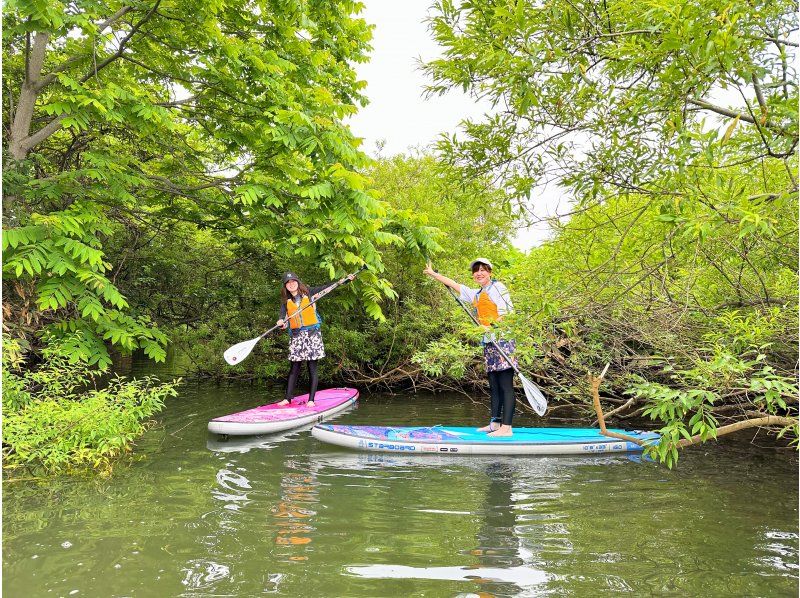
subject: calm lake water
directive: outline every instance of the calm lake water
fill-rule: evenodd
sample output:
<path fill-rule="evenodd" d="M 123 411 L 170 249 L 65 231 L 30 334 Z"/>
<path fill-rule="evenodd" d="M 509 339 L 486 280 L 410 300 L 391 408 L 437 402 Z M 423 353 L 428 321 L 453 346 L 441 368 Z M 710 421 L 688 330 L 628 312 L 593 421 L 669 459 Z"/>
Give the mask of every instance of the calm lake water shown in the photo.
<path fill-rule="evenodd" d="M 46 483 L 10 483 L 3 488 L 3 595 L 9 597 L 66 596 L 259 596 L 592 596 L 617 594 L 671 596 L 798 596 L 798 465 L 795 453 L 756 449 L 742 440 L 685 450 L 676 470 L 628 457 L 554 457 L 384 456 L 352 452 L 320 443 L 307 430 L 222 442 L 205 431 L 208 419 L 280 398 L 281 389 L 188 381 L 137 446 L 137 458 L 104 480 L 62 478 Z M 363 395 L 359 407 L 341 415 L 336 421 L 366 424 L 483 424 L 488 410 L 458 395 Z M 521 415 L 516 425 L 536 425 L 531 416 Z"/>

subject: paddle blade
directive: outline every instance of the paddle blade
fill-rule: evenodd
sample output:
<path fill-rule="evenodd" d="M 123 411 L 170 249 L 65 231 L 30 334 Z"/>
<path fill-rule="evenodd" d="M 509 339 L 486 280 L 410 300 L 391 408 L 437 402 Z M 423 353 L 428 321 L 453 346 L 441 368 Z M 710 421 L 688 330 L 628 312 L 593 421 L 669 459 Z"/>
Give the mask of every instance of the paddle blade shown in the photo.
<path fill-rule="evenodd" d="M 262 337 L 257 338 L 242 342 L 232 346 L 225 351 L 223 355 L 226 362 L 230 365 L 236 365 L 245 359 L 249 355 L 253 348 Z"/>
<path fill-rule="evenodd" d="M 538 415 L 542 416 L 545 414 L 548 402 L 538 387 L 531 381 L 521 374 L 519 375 L 522 382 L 524 391 L 527 399 L 532 408 Z"/>

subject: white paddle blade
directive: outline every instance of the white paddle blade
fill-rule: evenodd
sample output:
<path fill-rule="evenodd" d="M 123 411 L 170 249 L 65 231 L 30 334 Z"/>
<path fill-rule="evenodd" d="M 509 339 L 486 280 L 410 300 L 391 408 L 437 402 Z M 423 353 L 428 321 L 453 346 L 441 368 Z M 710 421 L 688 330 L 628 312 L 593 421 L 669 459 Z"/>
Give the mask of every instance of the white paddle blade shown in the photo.
<path fill-rule="evenodd" d="M 533 410 L 542 417 L 545 413 L 547 408 L 547 401 L 546 399 L 538 387 L 531 381 L 522 375 L 520 373 L 520 378 L 522 382 L 526 397 Z"/>
<path fill-rule="evenodd" d="M 232 346 L 225 351 L 223 355 L 226 362 L 230 365 L 236 365 L 243 361 L 250 353 L 261 337 L 242 342 Z"/>

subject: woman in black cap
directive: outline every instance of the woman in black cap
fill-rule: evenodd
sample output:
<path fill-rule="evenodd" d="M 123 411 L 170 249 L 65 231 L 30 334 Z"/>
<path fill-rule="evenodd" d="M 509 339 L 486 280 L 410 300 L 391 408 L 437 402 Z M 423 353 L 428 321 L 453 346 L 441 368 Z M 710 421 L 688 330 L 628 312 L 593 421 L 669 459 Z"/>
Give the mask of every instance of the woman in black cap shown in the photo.
<path fill-rule="evenodd" d="M 517 362 L 513 354 L 515 350 L 515 341 L 497 338 L 493 333 L 487 332 L 482 341 L 491 397 L 491 417 L 488 425 L 478 429 L 478 431 L 489 432 L 489 436 L 511 436 L 515 401 L 513 386 L 514 368 L 503 357 L 491 341 L 497 342 L 516 366 Z M 459 293 L 461 302 L 471 303 L 477 314 L 477 319 L 487 331 L 507 313 L 512 311 L 513 307 L 508 290 L 504 284 L 492 278 L 492 263 L 486 258 L 477 258 L 470 263 L 473 279 L 480 288 L 470 288 L 436 272 L 429 263 L 423 272 Z"/>
<path fill-rule="evenodd" d="M 290 339 L 289 348 L 289 359 L 292 365 L 289 374 L 285 399 L 278 404 L 283 405 L 290 405 L 303 361 L 307 363 L 310 382 L 309 398 L 307 404 L 310 408 L 314 406 L 314 399 L 318 384 L 318 376 L 317 372 L 318 360 L 325 356 L 323 340 L 316 305 L 311 303 L 324 291 L 334 283 L 310 288 L 300 281 L 295 274 L 288 272 L 283 277 L 281 314 L 276 324 L 284 328 L 289 328 Z M 355 273 L 338 281 L 343 282 L 347 279 L 353 280 Z"/>

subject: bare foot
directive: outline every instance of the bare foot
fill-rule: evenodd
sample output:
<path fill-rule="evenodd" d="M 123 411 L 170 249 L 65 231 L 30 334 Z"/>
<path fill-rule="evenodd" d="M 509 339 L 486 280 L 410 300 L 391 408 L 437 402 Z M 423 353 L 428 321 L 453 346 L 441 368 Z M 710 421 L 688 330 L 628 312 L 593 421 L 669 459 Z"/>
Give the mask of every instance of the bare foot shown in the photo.
<path fill-rule="evenodd" d="M 509 437 L 513 435 L 512 426 L 508 425 L 501 425 L 499 429 L 488 434 L 488 436 L 493 437 Z"/>
<path fill-rule="evenodd" d="M 496 429 L 494 426 L 494 422 L 490 422 L 489 425 L 479 428 L 475 431 L 482 432 L 492 432 Z"/>
<path fill-rule="evenodd" d="M 278 403 L 278 406 L 285 406 L 290 404 L 290 401 L 285 399 Z"/>
<path fill-rule="evenodd" d="M 309 401 L 305 404 L 310 408 L 314 408 L 315 406 L 315 402 L 313 401 Z"/>

